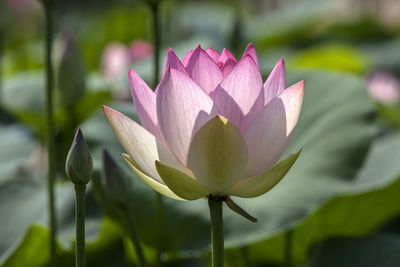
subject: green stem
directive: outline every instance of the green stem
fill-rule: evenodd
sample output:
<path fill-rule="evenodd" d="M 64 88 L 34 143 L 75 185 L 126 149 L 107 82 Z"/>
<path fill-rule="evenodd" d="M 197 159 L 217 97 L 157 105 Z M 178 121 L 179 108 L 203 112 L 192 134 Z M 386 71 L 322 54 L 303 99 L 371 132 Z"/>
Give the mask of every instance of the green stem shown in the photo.
<path fill-rule="evenodd" d="M 134 248 L 139 261 L 139 266 L 142 267 L 147 267 L 148 265 L 145 258 L 139 239 L 137 231 L 135 225 L 133 216 L 131 211 L 127 208 L 123 208 L 121 209 L 123 212 L 122 217 L 125 223 L 125 225 Z"/>
<path fill-rule="evenodd" d="M 76 231 L 76 267 L 85 267 L 85 197 L 86 185 L 81 185 L 75 184 L 74 186 L 75 190 L 76 202 L 75 208 L 76 207 L 75 221 Z"/>
<path fill-rule="evenodd" d="M 210 196 L 208 202 L 210 211 L 211 225 L 212 250 L 212 267 L 224 267 L 224 248 L 223 227 L 222 204 L 222 200 L 217 198 L 217 199 Z"/>
<path fill-rule="evenodd" d="M 287 267 L 291 267 L 293 266 L 292 255 L 293 236 L 293 229 L 289 230 L 284 234 L 284 256 L 285 266 Z"/>
<path fill-rule="evenodd" d="M 2 72 L 3 54 L 3 35 L 5 34 L 3 30 L 2 32 L 1 26 L 0 24 L 0 57 L 0 108 L 2 107 L 3 101 L 3 95 L 2 78 Z"/>
<path fill-rule="evenodd" d="M 157 254 L 158 254 L 157 258 L 158 264 L 161 264 L 161 254 L 163 253 L 164 243 L 164 211 L 163 198 L 161 194 L 157 193 L 156 194 L 157 216 L 157 221 L 158 241 Z"/>
<path fill-rule="evenodd" d="M 160 63 L 161 38 L 160 19 L 160 14 L 159 9 L 161 0 L 149 0 L 148 3 L 151 10 L 153 22 L 153 34 L 154 54 L 153 63 L 154 67 L 153 80 L 153 85 L 154 91 L 157 86 L 159 81 Z M 160 193 L 156 193 L 157 217 L 158 244 L 157 251 L 158 256 L 157 259 L 159 265 L 161 260 L 161 255 L 163 251 L 164 235 L 164 215 L 163 198 Z"/>
<path fill-rule="evenodd" d="M 56 237 L 57 229 L 55 211 L 54 183 L 55 177 L 55 155 L 54 132 L 53 107 L 52 101 L 53 97 L 53 70 L 51 56 L 52 50 L 53 28 L 53 22 L 52 15 L 53 11 L 52 4 L 48 1 L 42 1 L 44 6 L 46 22 L 45 25 L 46 38 L 45 47 L 46 77 L 46 116 L 47 130 L 46 137 L 47 141 L 48 163 L 47 189 L 48 191 L 48 205 L 50 220 L 51 236 L 50 240 L 51 262 L 52 266 L 57 266 L 56 251 Z"/>
<path fill-rule="evenodd" d="M 161 39 L 160 20 L 159 15 L 160 17 L 159 10 L 159 2 L 162 0 L 158 1 L 157 0 L 155 1 L 151 1 L 150 6 L 152 14 L 153 22 L 153 32 L 154 54 L 154 65 L 153 88 L 155 89 L 158 84 L 159 80 L 160 59 Z"/>

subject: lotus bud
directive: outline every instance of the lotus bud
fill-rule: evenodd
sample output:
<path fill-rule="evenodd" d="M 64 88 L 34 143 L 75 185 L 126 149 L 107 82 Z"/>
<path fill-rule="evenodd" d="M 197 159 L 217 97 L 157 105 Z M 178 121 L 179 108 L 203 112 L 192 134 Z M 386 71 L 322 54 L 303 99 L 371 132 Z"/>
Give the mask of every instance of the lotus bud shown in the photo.
<path fill-rule="evenodd" d="M 123 204 L 129 201 L 131 197 L 131 181 L 124 171 L 114 160 L 107 150 L 103 150 L 103 158 L 102 156 L 103 164 L 103 172 L 105 183 L 105 192 L 107 197 L 111 200 L 119 204 Z"/>
<path fill-rule="evenodd" d="M 81 56 L 78 50 L 77 45 L 73 37 L 69 34 L 63 34 L 61 44 L 59 48 L 56 65 L 58 65 L 57 74 L 57 86 L 59 90 L 60 96 L 60 101 L 64 106 L 69 107 L 74 105 L 84 96 L 86 89 L 84 64 L 82 60 Z"/>
<path fill-rule="evenodd" d="M 93 164 L 91 156 L 87 145 L 83 135 L 79 128 L 73 141 L 69 152 L 67 156 L 66 163 L 66 173 L 68 178 L 76 185 L 86 185 L 92 177 L 93 169 Z"/>

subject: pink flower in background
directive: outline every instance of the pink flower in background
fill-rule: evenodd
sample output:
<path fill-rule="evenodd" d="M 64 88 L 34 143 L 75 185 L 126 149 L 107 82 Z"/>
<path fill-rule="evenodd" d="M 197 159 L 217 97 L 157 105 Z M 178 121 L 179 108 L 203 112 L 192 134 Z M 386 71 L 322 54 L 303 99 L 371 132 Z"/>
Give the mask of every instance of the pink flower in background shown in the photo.
<path fill-rule="evenodd" d="M 24 16 L 32 14 L 37 12 L 41 9 L 40 4 L 38 1 L 30 0 L 7 0 L 8 5 L 11 9 L 12 12 L 17 16 Z"/>
<path fill-rule="evenodd" d="M 164 76 L 154 93 L 147 85 L 132 69 L 128 74 L 134 103 L 141 125 L 109 107 L 103 107 L 104 112 L 120 142 L 128 153 L 123 156 L 133 169 L 147 184 L 160 193 L 172 198 L 191 200 L 211 196 L 222 196 L 255 197 L 265 193 L 278 183 L 291 168 L 298 156 L 298 152 L 277 163 L 287 146 L 300 114 L 304 90 L 303 81 L 286 88 L 284 62 L 280 59 L 264 84 L 259 69 L 257 55 L 253 45 L 249 44 L 239 62 L 226 48 L 220 54 L 212 48 L 204 50 L 199 46 L 190 52 L 180 61 L 171 48 L 167 52 Z"/>
<path fill-rule="evenodd" d="M 131 62 L 134 62 L 140 60 L 146 59 L 152 56 L 153 55 L 153 51 L 154 49 L 152 43 L 146 41 L 140 40 L 134 40 L 129 46 L 129 55 Z"/>
<path fill-rule="evenodd" d="M 152 44 L 146 41 L 138 40 L 132 42 L 128 47 L 123 44 L 118 42 L 113 42 L 108 44 L 104 50 L 102 57 L 102 72 L 106 78 L 112 81 L 118 80 L 122 75 L 124 75 L 129 68 L 132 63 L 141 60 L 148 58 L 153 54 L 153 48 Z"/>
<path fill-rule="evenodd" d="M 108 44 L 104 50 L 102 57 L 102 72 L 107 79 L 114 80 L 119 78 L 123 72 L 124 72 L 128 69 L 130 65 L 129 50 L 126 46 L 121 43 L 113 42 Z"/>
<path fill-rule="evenodd" d="M 398 103 L 400 99 L 400 83 L 398 79 L 394 76 L 389 74 L 383 73 L 377 73 L 373 74 L 367 78 L 367 83 L 368 91 L 370 95 L 375 101 L 380 102 L 384 104 L 392 105 Z"/>

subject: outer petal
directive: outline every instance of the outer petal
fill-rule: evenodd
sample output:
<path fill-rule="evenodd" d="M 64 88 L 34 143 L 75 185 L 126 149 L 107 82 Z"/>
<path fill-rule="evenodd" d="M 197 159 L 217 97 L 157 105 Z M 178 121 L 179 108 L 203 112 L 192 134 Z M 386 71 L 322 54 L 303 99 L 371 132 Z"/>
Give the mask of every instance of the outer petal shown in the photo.
<path fill-rule="evenodd" d="M 213 59 L 215 63 L 217 63 L 220 56 L 220 55 L 217 51 L 210 47 L 206 50 L 206 53 Z"/>
<path fill-rule="evenodd" d="M 271 72 L 264 85 L 264 89 L 265 95 L 264 99 L 265 105 L 270 102 L 273 98 L 282 92 L 285 88 L 285 64 L 283 59 L 280 59 Z"/>
<path fill-rule="evenodd" d="M 272 100 L 257 116 L 245 131 L 244 136 L 249 152 L 249 158 L 247 168 L 244 177 L 249 177 L 257 175 L 269 169 L 278 161 L 285 149 L 290 139 L 292 131 L 297 123 L 302 103 L 304 90 L 304 82 L 302 81 L 292 86 L 285 90 L 277 97 Z"/>
<path fill-rule="evenodd" d="M 194 51 L 187 64 L 186 68 L 188 72 L 192 78 L 205 92 L 209 93 L 213 91 L 222 80 L 223 78 L 222 72 L 211 57 L 199 46 L 194 50 Z"/>
<path fill-rule="evenodd" d="M 264 173 L 257 176 L 252 177 L 245 179 L 239 181 L 227 191 L 227 195 L 231 195 L 245 198 L 249 198 L 256 197 L 262 195 L 267 192 L 275 186 L 287 173 L 293 165 L 297 159 L 301 151 L 301 150 L 296 153 L 292 154 L 286 158 Z"/>
<path fill-rule="evenodd" d="M 177 70 L 170 68 L 166 73 L 160 84 L 160 89 L 157 98 L 157 113 L 161 131 L 166 143 L 172 151 L 182 163 L 186 164 L 189 148 L 192 138 L 199 128 L 205 124 L 210 119 L 218 114 L 213 102 L 211 98 L 195 83 L 187 76 Z"/>
<path fill-rule="evenodd" d="M 253 44 L 251 43 L 249 43 L 245 50 L 245 51 L 243 55 L 243 56 L 247 55 L 247 54 L 251 56 L 257 65 L 259 65 L 258 61 L 258 57 L 255 49 Z"/>
<path fill-rule="evenodd" d="M 168 166 L 156 160 L 156 167 L 159 174 L 167 186 L 171 190 L 177 195 L 182 198 L 188 200 L 195 200 L 209 195 L 211 191 L 207 188 L 191 177 L 178 170 Z"/>
<path fill-rule="evenodd" d="M 164 184 L 159 182 L 148 176 L 143 172 L 140 169 L 128 154 L 123 154 L 123 156 L 125 160 L 128 164 L 141 179 L 154 190 L 167 197 L 178 200 L 185 200 L 174 193 Z"/>
<path fill-rule="evenodd" d="M 251 56 L 247 55 L 242 58 L 242 59 L 224 79 L 221 83 L 215 90 L 212 95 L 213 98 L 222 115 L 232 121 L 235 125 L 241 129 L 247 124 L 247 121 L 251 121 L 263 106 L 264 101 L 256 101 L 257 99 L 265 97 L 262 93 L 262 78 L 258 68 Z"/>
<path fill-rule="evenodd" d="M 200 183 L 212 189 L 213 194 L 221 193 L 226 189 L 233 185 L 236 181 L 240 179 L 246 167 L 248 157 L 246 144 L 238 128 L 222 116 L 218 115 L 205 124 L 197 133 L 193 139 L 188 156 L 188 163 L 196 178 Z"/>
<path fill-rule="evenodd" d="M 148 86 L 133 70 L 129 70 L 129 80 L 133 101 L 140 121 L 142 126 L 160 140 L 162 140 L 161 133 L 159 129 L 156 111 L 156 97 L 152 90 Z"/>
<path fill-rule="evenodd" d="M 154 165 L 156 160 L 160 160 L 169 165 L 188 173 L 190 173 L 175 157 L 163 143 L 158 140 L 150 133 L 143 128 L 138 124 L 121 113 L 103 105 L 103 110 L 109 122 L 121 144 L 131 157 L 132 159 L 144 173 L 159 182 L 163 183 Z"/>
<path fill-rule="evenodd" d="M 186 67 L 194 51 L 195 50 L 189 50 L 182 60 L 183 61 L 181 61 L 184 66 Z"/>
<path fill-rule="evenodd" d="M 222 52 L 220 57 L 219 58 L 217 63 L 219 67 L 223 67 L 227 61 L 229 59 L 233 60 L 236 64 L 237 62 L 237 61 L 233 54 L 228 50 L 224 48 Z"/>

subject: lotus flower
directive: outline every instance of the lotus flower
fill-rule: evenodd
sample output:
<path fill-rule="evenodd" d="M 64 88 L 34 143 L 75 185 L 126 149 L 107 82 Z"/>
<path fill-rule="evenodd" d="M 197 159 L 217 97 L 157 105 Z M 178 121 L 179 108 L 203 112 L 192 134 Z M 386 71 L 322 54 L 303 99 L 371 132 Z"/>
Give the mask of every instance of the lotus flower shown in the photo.
<path fill-rule="evenodd" d="M 276 185 L 291 168 L 298 156 L 298 152 L 277 163 L 287 146 L 298 119 L 302 103 L 304 89 L 304 80 L 285 89 L 285 78 L 284 61 L 280 59 L 264 84 L 259 69 L 257 55 L 253 45 L 249 44 L 239 62 L 228 50 L 224 49 L 221 54 L 211 48 L 204 50 L 199 46 L 189 51 L 181 62 L 171 48 L 167 52 L 164 75 L 154 93 L 147 85 L 133 70 L 129 71 L 130 85 L 134 103 L 141 125 L 109 107 L 103 107 L 106 116 L 120 142 L 128 154 L 124 154 L 124 158 L 140 178 L 156 191 L 171 198 L 182 200 L 193 200 L 213 196 L 234 196 L 248 198 L 262 195 Z"/>
<path fill-rule="evenodd" d="M 378 72 L 373 74 L 367 78 L 367 83 L 368 91 L 372 99 L 383 104 L 388 105 L 394 105 L 398 103 L 400 99 L 400 82 L 395 76 L 385 73 Z"/>

